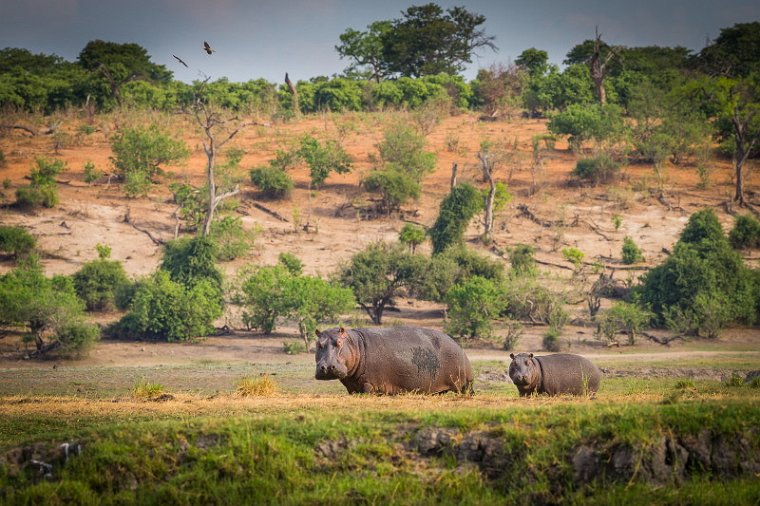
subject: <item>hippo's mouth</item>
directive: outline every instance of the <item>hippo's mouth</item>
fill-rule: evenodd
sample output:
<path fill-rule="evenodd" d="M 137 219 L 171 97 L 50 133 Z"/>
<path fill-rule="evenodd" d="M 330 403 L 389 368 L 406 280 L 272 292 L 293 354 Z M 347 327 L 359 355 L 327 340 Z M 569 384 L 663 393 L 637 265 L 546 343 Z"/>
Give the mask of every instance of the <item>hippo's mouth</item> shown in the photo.
<path fill-rule="evenodd" d="M 322 371 L 318 368 L 315 374 L 315 380 L 327 380 L 342 379 L 347 375 L 343 372 L 337 370 L 332 372 L 328 371 Z"/>

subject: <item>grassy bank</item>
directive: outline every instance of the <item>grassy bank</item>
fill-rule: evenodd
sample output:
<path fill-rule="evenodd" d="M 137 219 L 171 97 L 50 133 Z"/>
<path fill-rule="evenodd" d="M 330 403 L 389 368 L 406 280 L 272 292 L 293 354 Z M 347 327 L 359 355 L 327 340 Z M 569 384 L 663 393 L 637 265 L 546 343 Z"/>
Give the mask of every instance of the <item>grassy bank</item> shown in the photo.
<path fill-rule="evenodd" d="M 0 445 L 5 458 L 0 469 L 0 499 L 6 504 L 88 504 L 215 504 L 260 503 L 295 504 L 418 503 L 482 504 L 508 501 L 533 502 L 677 504 L 700 503 L 754 504 L 760 497 L 760 485 L 749 466 L 759 466 L 760 388 L 681 385 L 670 389 L 681 396 L 634 400 L 623 395 L 605 400 L 571 399 L 509 399 L 490 393 L 471 398 L 404 396 L 393 398 L 304 395 L 245 398 L 223 395 L 211 399 L 182 394 L 167 402 L 139 402 L 129 398 L 98 400 L 62 397 L 8 397 L 1 400 Z M 68 458 L 59 445 L 70 442 Z M 704 449 L 710 454 L 705 462 L 698 457 Z M 718 480 L 727 480 L 726 486 L 716 486 Z"/>

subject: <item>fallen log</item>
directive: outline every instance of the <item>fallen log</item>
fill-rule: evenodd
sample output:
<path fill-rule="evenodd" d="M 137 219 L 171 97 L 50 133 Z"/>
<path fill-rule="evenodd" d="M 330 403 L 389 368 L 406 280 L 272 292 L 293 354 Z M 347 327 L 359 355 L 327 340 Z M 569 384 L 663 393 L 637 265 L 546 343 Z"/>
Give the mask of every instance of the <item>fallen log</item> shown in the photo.
<path fill-rule="evenodd" d="M 285 222 L 289 222 L 289 220 L 284 217 L 277 212 L 270 209 L 258 203 L 254 202 L 253 205 L 254 207 L 279 220 Z"/>

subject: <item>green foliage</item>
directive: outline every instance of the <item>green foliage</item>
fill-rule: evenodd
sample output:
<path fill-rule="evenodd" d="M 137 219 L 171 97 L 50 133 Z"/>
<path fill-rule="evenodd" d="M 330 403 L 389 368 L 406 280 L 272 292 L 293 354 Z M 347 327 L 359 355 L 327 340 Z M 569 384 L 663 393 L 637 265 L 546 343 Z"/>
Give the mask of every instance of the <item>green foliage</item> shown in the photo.
<path fill-rule="evenodd" d="M 341 285 L 351 288 L 358 303 L 367 313 L 375 324 L 381 325 L 383 313 L 387 306 L 393 304 L 394 298 L 400 295 L 404 289 L 410 289 L 420 285 L 427 261 L 424 257 L 407 253 L 401 245 L 378 242 L 370 245 L 366 248 L 353 256 L 349 262 L 340 268 L 337 277 Z"/>
<path fill-rule="evenodd" d="M 409 247 L 412 253 L 415 253 L 416 247 L 424 242 L 426 237 L 425 231 L 422 227 L 409 223 L 405 223 L 399 234 L 399 241 Z"/>
<path fill-rule="evenodd" d="M 755 248 L 760 247 L 760 221 L 750 215 L 744 214 L 736 217 L 733 229 L 729 232 L 729 240 L 733 248 L 737 249 L 748 248 Z"/>
<path fill-rule="evenodd" d="M 578 161 L 573 171 L 573 175 L 583 181 L 591 183 L 595 185 L 606 183 L 616 179 L 619 173 L 620 165 L 609 156 L 605 154 L 601 154 L 591 158 L 585 158 Z"/>
<path fill-rule="evenodd" d="M 129 282 L 121 262 L 110 260 L 102 256 L 99 259 L 87 262 L 73 275 L 73 281 L 78 296 L 85 302 L 86 308 L 90 311 L 103 311 L 114 310 L 116 293 Z"/>
<path fill-rule="evenodd" d="M 623 221 L 622 217 L 618 214 L 613 214 L 611 220 L 616 231 L 618 231 L 622 225 Z"/>
<path fill-rule="evenodd" d="M 331 171 L 343 174 L 351 171 L 351 158 L 336 141 L 328 140 L 323 146 L 318 140 L 311 136 L 307 135 L 302 138 L 300 146 L 297 152 L 299 156 L 309 165 L 311 176 L 311 183 L 313 187 L 318 187 L 322 185 Z"/>
<path fill-rule="evenodd" d="M 580 151 L 583 143 L 588 140 L 593 140 L 600 144 L 604 142 L 615 142 L 623 135 L 624 124 L 620 108 L 612 104 L 603 106 L 595 105 L 589 105 L 571 104 L 566 110 L 555 115 L 548 124 L 549 131 L 558 135 L 569 135 L 568 141 L 575 152 Z"/>
<path fill-rule="evenodd" d="M 171 341 L 186 341 L 207 335 L 214 330 L 214 321 L 222 315 L 222 305 L 218 286 L 207 278 L 201 278 L 191 285 L 186 285 L 171 279 L 168 272 L 159 270 L 149 278 L 139 283 L 132 298 L 129 312 L 112 328 L 112 332 L 120 337 L 140 339 L 153 339 Z"/>
<path fill-rule="evenodd" d="M 0 252 L 10 256 L 15 259 L 27 256 L 35 250 L 36 246 L 36 238 L 24 229 L 20 227 L 0 225 Z"/>
<path fill-rule="evenodd" d="M 446 324 L 446 332 L 454 336 L 469 338 L 490 338 L 492 334 L 492 326 L 491 321 L 498 316 L 501 308 L 501 294 L 499 285 L 490 280 L 477 276 L 473 276 L 461 283 L 452 286 L 446 295 L 446 300 L 449 320 Z"/>
<path fill-rule="evenodd" d="M 230 261 L 243 256 L 248 253 L 255 244 L 256 239 L 262 230 L 258 225 L 250 230 L 243 229 L 242 218 L 230 216 L 226 216 L 212 223 L 209 237 L 214 244 L 216 259 L 220 261 Z"/>
<path fill-rule="evenodd" d="M 287 252 L 281 252 L 278 256 L 278 264 L 286 268 L 289 273 L 294 276 L 301 276 L 303 269 L 303 264 L 301 260 L 295 255 L 291 253 Z"/>
<path fill-rule="evenodd" d="M 423 176 L 435 170 L 436 158 L 435 152 L 424 151 L 426 141 L 424 137 L 407 124 L 397 123 L 385 130 L 383 141 L 378 144 L 380 159 L 385 165 L 389 165 L 398 170 L 408 174 L 419 182 Z"/>
<path fill-rule="evenodd" d="M 290 355 L 296 355 L 302 353 L 307 353 L 308 351 L 304 343 L 297 341 L 292 342 L 283 342 L 283 350 L 285 354 Z"/>
<path fill-rule="evenodd" d="M 521 276 L 509 280 L 504 286 L 504 301 L 503 314 L 514 320 L 537 322 L 543 323 L 557 329 L 562 329 L 569 319 L 569 315 L 564 308 L 564 301 L 562 292 L 554 293 L 533 277 Z"/>
<path fill-rule="evenodd" d="M 469 249 L 463 245 L 448 248 L 443 252 L 432 257 L 425 271 L 422 281 L 412 292 L 415 296 L 425 299 L 444 302 L 448 292 L 452 286 L 463 283 L 468 279 L 474 276 L 478 276 L 491 281 L 498 285 L 504 280 L 504 270 L 503 265 L 500 261 L 489 258 Z"/>
<path fill-rule="evenodd" d="M 220 295 L 222 290 L 222 275 L 215 262 L 218 254 L 216 245 L 210 237 L 197 236 L 199 237 L 178 239 L 168 242 L 165 247 L 165 254 L 160 268 L 167 272 L 172 280 L 188 287 L 202 281 L 209 281 L 212 286 L 216 287 Z"/>
<path fill-rule="evenodd" d="M 200 189 L 186 183 L 170 183 L 169 188 L 173 195 L 174 201 L 179 207 L 178 215 L 179 219 L 183 221 L 189 229 L 196 230 L 201 226 L 205 218 L 207 210 L 207 193 Z"/>
<path fill-rule="evenodd" d="M 641 301 L 651 307 L 660 322 L 670 321 L 670 325 L 691 332 L 715 336 L 718 329 L 728 322 L 753 323 L 757 316 L 754 282 L 752 272 L 744 266 L 741 257 L 731 247 L 723 232 L 715 214 L 710 208 L 692 214 L 671 254 L 664 263 L 651 270 L 641 278 L 643 283 L 639 290 Z"/>
<path fill-rule="evenodd" d="M 433 246 L 433 254 L 441 253 L 449 247 L 461 243 L 467 226 L 472 217 L 482 209 L 482 199 L 479 191 L 471 185 L 464 183 L 454 187 L 441 203 L 438 217 L 429 232 Z"/>
<path fill-rule="evenodd" d="M 363 179 L 362 184 L 367 191 L 379 193 L 382 196 L 379 205 L 381 212 L 389 214 L 400 209 L 401 205 L 406 204 L 409 200 L 418 198 L 421 191 L 421 186 L 418 180 L 412 175 L 398 168 L 394 165 L 388 165 L 384 170 L 373 170 Z"/>
<path fill-rule="evenodd" d="M 91 183 L 96 181 L 103 176 L 103 172 L 97 169 L 92 161 L 87 161 L 84 166 L 83 172 L 84 176 L 84 181 L 87 183 Z"/>
<path fill-rule="evenodd" d="M 708 75 L 746 76 L 754 72 L 760 72 L 760 65 L 756 57 L 760 52 L 760 22 L 755 21 L 746 23 L 737 23 L 731 27 L 722 29 L 718 38 L 709 45 L 701 50 L 696 59 L 697 66 Z"/>
<path fill-rule="evenodd" d="M 249 328 L 255 328 L 266 334 L 270 334 L 276 327 L 278 321 L 285 318 L 294 320 L 298 325 L 300 334 L 307 348 L 319 324 L 335 320 L 341 314 L 351 309 L 354 304 L 353 295 L 351 290 L 335 286 L 319 278 L 295 274 L 282 265 L 259 267 L 249 276 L 243 280 L 235 302 L 243 307 L 243 322 Z"/>
<path fill-rule="evenodd" d="M 264 195 L 270 198 L 282 198 L 289 195 L 293 187 L 293 181 L 291 177 L 281 169 L 274 167 L 260 167 L 251 170 L 250 175 L 252 184 L 261 190 Z"/>
<path fill-rule="evenodd" d="M 615 335 L 621 332 L 625 333 L 628 337 L 628 344 L 633 345 L 635 342 L 636 335 L 649 325 L 654 315 L 650 312 L 637 305 L 624 302 L 616 302 L 611 308 L 605 311 L 597 318 L 598 328 L 598 332 L 606 337 L 609 342 L 617 342 Z"/>
<path fill-rule="evenodd" d="M 567 247 L 562 249 L 562 254 L 565 260 L 573 264 L 577 270 L 582 265 L 585 255 L 582 251 L 577 248 L 573 247 Z"/>
<path fill-rule="evenodd" d="M 636 244 L 632 238 L 627 235 L 624 239 L 622 249 L 622 259 L 624 264 L 631 264 L 643 261 L 644 259 L 642 251 Z"/>
<path fill-rule="evenodd" d="M 512 271 L 516 276 L 537 276 L 537 264 L 535 258 L 536 247 L 529 245 L 522 244 L 510 249 L 508 253 Z"/>
<path fill-rule="evenodd" d="M 35 162 L 36 166 L 32 170 L 30 174 L 31 184 L 17 189 L 17 205 L 24 207 L 42 207 L 51 208 L 58 204 L 59 201 L 56 184 L 57 186 L 56 176 L 66 168 L 65 162 L 58 159 L 51 160 L 43 157 L 38 157 Z"/>
<path fill-rule="evenodd" d="M 174 139 L 160 130 L 156 123 L 146 127 L 125 128 L 114 135 L 111 140 L 111 147 L 114 154 L 110 159 L 117 172 L 125 181 L 125 191 L 129 197 L 133 197 L 146 194 L 150 186 L 151 177 L 161 172 L 161 165 L 178 162 L 186 158 L 189 153 L 183 141 Z"/>
<path fill-rule="evenodd" d="M 0 151 L 0 168 L 4 168 L 6 166 L 7 160 L 6 162 L 6 157 L 4 152 L 1 148 Z"/>
<path fill-rule="evenodd" d="M 391 74 L 399 74 L 403 76 L 419 76 L 443 73 L 456 74 L 463 70 L 466 63 L 470 63 L 473 52 L 482 47 L 495 48 L 492 37 L 488 37 L 480 27 L 485 21 L 485 17 L 468 11 L 461 6 L 445 10 L 433 3 L 410 7 L 402 12 L 402 19 L 373 22 L 365 33 L 349 28 L 340 36 L 341 44 L 335 48 L 341 57 L 354 60 L 348 70 L 377 80 Z"/>
<path fill-rule="evenodd" d="M 63 356 L 78 356 L 85 353 L 90 344 L 100 336 L 97 327 L 86 323 L 83 316 L 84 304 L 78 299 L 70 278 L 60 276 L 45 278 L 37 257 L 31 256 L 25 260 L 23 264 L 0 277 L 0 323 L 7 325 L 19 325 L 27 327 L 35 341 L 38 353 L 49 349 L 50 354 L 54 353 Z"/>
<path fill-rule="evenodd" d="M 553 327 L 550 327 L 543 336 L 542 341 L 542 348 L 546 351 L 554 353 L 561 351 L 561 348 L 559 339 L 561 332 L 557 329 Z"/>

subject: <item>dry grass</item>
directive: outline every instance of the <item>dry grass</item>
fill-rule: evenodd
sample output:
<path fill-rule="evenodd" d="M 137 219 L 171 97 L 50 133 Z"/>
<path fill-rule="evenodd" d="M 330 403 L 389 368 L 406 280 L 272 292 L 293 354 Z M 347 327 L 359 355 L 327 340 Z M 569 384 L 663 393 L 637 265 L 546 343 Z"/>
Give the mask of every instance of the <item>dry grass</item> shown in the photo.
<path fill-rule="evenodd" d="M 243 377 L 237 384 L 235 394 L 240 397 L 271 397 L 277 392 L 277 385 L 270 375 L 266 374 L 263 374 L 257 378 Z"/>

